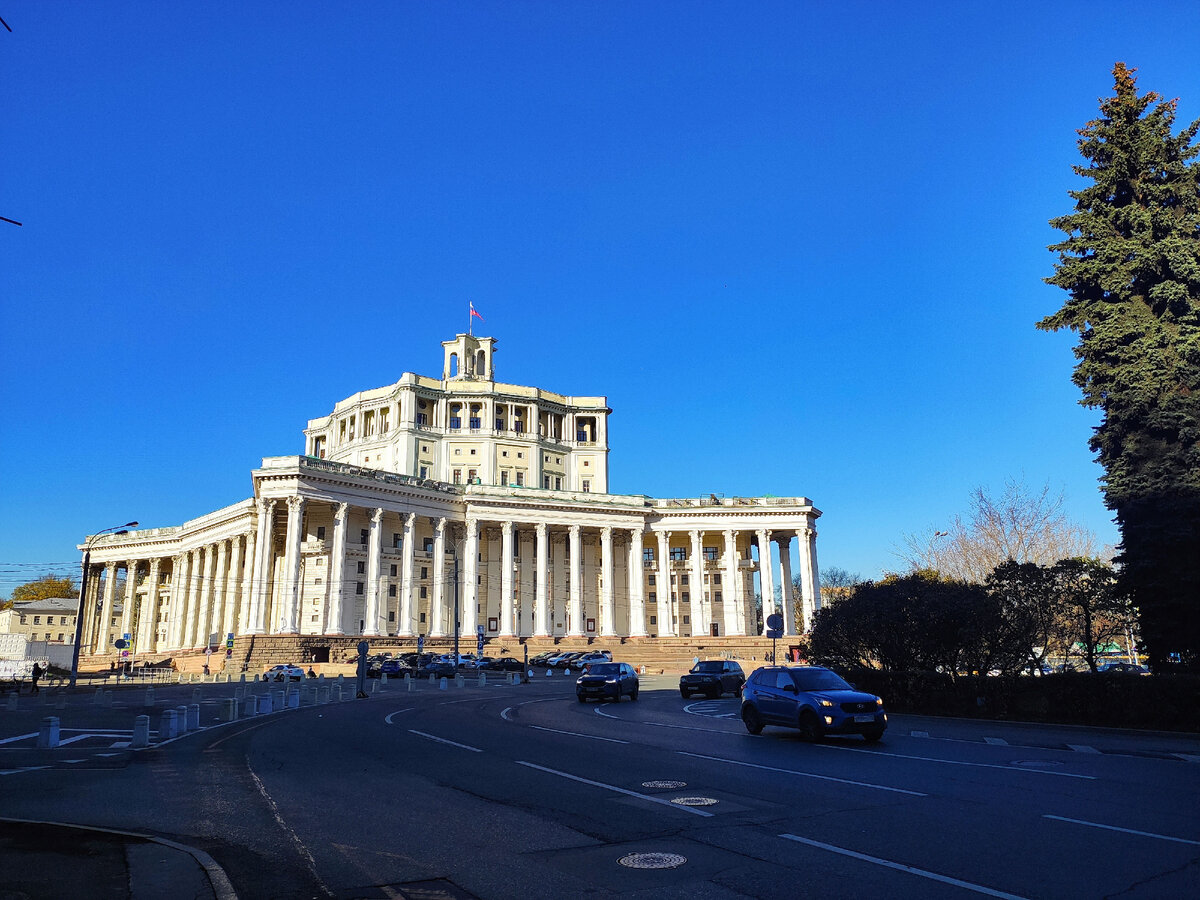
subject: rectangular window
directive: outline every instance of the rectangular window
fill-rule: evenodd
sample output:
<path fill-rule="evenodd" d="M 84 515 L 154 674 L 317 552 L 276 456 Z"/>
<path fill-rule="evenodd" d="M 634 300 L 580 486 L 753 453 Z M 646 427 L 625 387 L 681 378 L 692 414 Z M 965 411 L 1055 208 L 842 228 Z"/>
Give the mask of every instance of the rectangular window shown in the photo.
<path fill-rule="evenodd" d="M 468 472 L 468 483 L 474 484 L 478 482 L 477 473 L 477 469 L 469 469 Z"/>
<path fill-rule="evenodd" d="M 389 570 L 390 577 L 397 577 L 398 573 L 398 566 L 392 563 Z"/>
<path fill-rule="evenodd" d="M 397 596 L 397 592 L 396 585 L 393 584 L 388 586 L 388 596 L 393 598 Z"/>
<path fill-rule="evenodd" d="M 721 585 L 721 575 L 718 573 L 714 573 L 712 576 L 712 585 Z"/>
<path fill-rule="evenodd" d="M 33 624 L 38 625 L 42 624 L 41 623 L 41 617 L 39 616 L 34 616 Z"/>
<path fill-rule="evenodd" d="M 682 603 L 690 603 L 690 592 L 682 592 Z"/>
<path fill-rule="evenodd" d="M 477 417 L 470 417 L 469 422 L 469 428 L 477 430 L 481 428 L 481 419 Z"/>
<path fill-rule="evenodd" d="M 318 526 L 316 536 L 318 540 L 324 540 L 326 535 L 326 526 Z"/>
<path fill-rule="evenodd" d="M 703 556 L 706 561 L 716 561 L 718 558 L 718 549 L 715 547 L 703 547 Z"/>
<path fill-rule="evenodd" d="M 419 470 L 419 477 L 424 478 L 428 478 L 428 468 L 425 466 L 421 466 Z"/>
<path fill-rule="evenodd" d="M 423 625 L 426 621 L 426 615 L 423 611 L 419 616 L 419 622 Z"/>
<path fill-rule="evenodd" d="M 550 475 L 543 475 L 543 486 L 545 489 L 549 489 L 551 484 Z"/>
<path fill-rule="evenodd" d="M 590 492 L 590 480 L 583 480 L 582 485 L 582 492 Z"/>
<path fill-rule="evenodd" d="M 718 591 L 715 595 L 714 601 L 718 603 L 722 603 L 722 592 Z"/>
<path fill-rule="evenodd" d="M 656 620 L 656 616 L 652 615 L 649 618 L 649 624 L 651 625 L 655 625 L 657 624 Z"/>
<path fill-rule="evenodd" d="M 670 548 L 670 559 L 673 561 L 686 561 L 686 548 L 680 547 Z"/>
<path fill-rule="evenodd" d="M 360 596 L 364 594 L 364 582 L 356 582 L 356 595 L 360 595 Z"/>
<path fill-rule="evenodd" d="M 434 545 L 434 539 L 428 537 L 423 539 L 423 550 L 426 552 L 432 552 Z"/>
<path fill-rule="evenodd" d="M 689 575 L 685 573 L 681 577 L 681 585 L 689 585 Z"/>
<path fill-rule="evenodd" d="M 655 558 L 655 550 L 651 547 L 646 547 L 643 551 L 643 560 L 646 562 L 654 562 Z"/>
<path fill-rule="evenodd" d="M 419 589 L 419 595 L 420 599 L 427 599 L 427 587 L 422 585 Z"/>
<path fill-rule="evenodd" d="M 397 549 L 401 548 L 402 544 L 402 534 L 398 533 L 392 533 L 393 541 L 393 549 Z"/>
<path fill-rule="evenodd" d="M 649 603 L 653 603 L 657 602 L 656 592 L 652 591 L 649 594 Z"/>
<path fill-rule="evenodd" d="M 365 574 L 365 561 L 357 561 L 357 574 Z"/>
<path fill-rule="evenodd" d="M 395 618 L 396 614 L 394 610 L 390 610 L 388 614 L 388 622 L 395 622 Z"/>
<path fill-rule="evenodd" d="M 500 484 L 507 487 L 509 478 L 509 472 L 506 470 L 501 470 L 501 479 Z"/>
<path fill-rule="evenodd" d="M 368 529 L 360 529 L 360 543 L 364 546 L 368 544 L 369 537 L 369 533 Z"/>
<path fill-rule="evenodd" d="M 420 567 L 420 579 L 424 580 L 428 578 L 428 567 Z"/>
<path fill-rule="evenodd" d="M 462 483 L 462 474 L 461 469 L 453 469 L 453 484 L 458 485 Z"/>
<path fill-rule="evenodd" d="M 426 426 L 428 423 L 428 419 L 426 413 L 418 413 L 416 417 L 416 424 L 419 426 Z"/>
<path fill-rule="evenodd" d="M 524 485 L 524 472 L 519 470 L 516 474 L 516 483 L 519 487 Z"/>
<path fill-rule="evenodd" d="M 652 574 L 648 576 L 648 582 L 649 586 L 656 586 L 656 575 Z"/>
<path fill-rule="evenodd" d="M 683 624 L 687 625 L 690 624 L 690 617 L 686 615 L 684 616 L 683 617 Z"/>
<path fill-rule="evenodd" d="M 450 423 L 449 428 L 456 430 L 461 427 L 461 421 L 460 417 L 455 416 L 451 416 L 449 421 Z"/>
<path fill-rule="evenodd" d="M 562 486 L 562 480 L 560 476 L 556 476 L 554 480 L 555 484 L 555 490 L 561 490 Z"/>

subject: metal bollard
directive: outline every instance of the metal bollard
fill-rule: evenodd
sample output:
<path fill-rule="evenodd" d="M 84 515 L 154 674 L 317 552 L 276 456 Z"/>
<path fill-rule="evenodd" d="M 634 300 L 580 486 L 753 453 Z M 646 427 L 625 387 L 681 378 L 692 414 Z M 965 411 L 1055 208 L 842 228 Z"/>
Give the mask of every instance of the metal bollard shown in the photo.
<path fill-rule="evenodd" d="M 40 749 L 50 749 L 58 747 L 60 742 L 60 721 L 58 717 L 51 716 L 44 719 L 37 739 L 37 747 Z"/>
<path fill-rule="evenodd" d="M 194 703 L 187 706 L 187 729 L 191 731 L 199 729 L 200 709 L 200 704 Z"/>
<path fill-rule="evenodd" d="M 161 715 L 158 733 L 158 741 L 161 742 L 176 737 L 178 733 L 178 727 L 177 714 L 175 709 L 166 709 Z"/>
<path fill-rule="evenodd" d="M 246 683 L 246 674 L 242 672 L 239 679 L 239 683 L 243 685 Z"/>
<path fill-rule="evenodd" d="M 143 707 L 152 707 L 155 705 L 154 692 L 154 688 L 150 686 L 146 688 L 143 703 Z"/>
<path fill-rule="evenodd" d="M 131 747 L 136 748 L 144 748 L 149 746 L 149 715 L 140 715 L 135 718 L 131 739 Z"/>
<path fill-rule="evenodd" d="M 220 714 L 221 721 L 229 722 L 236 721 L 238 717 L 238 704 L 236 699 L 232 698 L 227 698 L 221 701 Z"/>
<path fill-rule="evenodd" d="M 257 701 L 256 695 L 252 694 L 248 694 L 243 698 L 242 709 L 242 715 L 245 717 L 251 717 L 258 714 Z"/>
<path fill-rule="evenodd" d="M 176 708 L 176 721 L 178 734 L 185 734 L 188 730 L 188 709 L 186 705 L 182 705 Z"/>

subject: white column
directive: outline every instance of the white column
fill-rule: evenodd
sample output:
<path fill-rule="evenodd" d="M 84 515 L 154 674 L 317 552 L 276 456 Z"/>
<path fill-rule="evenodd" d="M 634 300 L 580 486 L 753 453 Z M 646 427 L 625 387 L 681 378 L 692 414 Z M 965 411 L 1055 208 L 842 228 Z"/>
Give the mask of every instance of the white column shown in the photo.
<path fill-rule="evenodd" d="M 798 547 L 801 559 L 801 566 L 809 615 L 807 628 L 811 628 L 811 618 L 814 613 L 821 608 L 821 600 L 819 574 L 816 551 L 816 529 L 810 526 L 802 529 L 800 542 Z"/>
<path fill-rule="evenodd" d="M 548 623 L 549 619 L 548 612 L 549 593 L 548 589 L 549 571 L 549 550 L 548 529 L 546 523 L 540 522 L 536 524 L 536 594 L 534 614 L 534 636 L 541 637 L 550 635 Z M 540 459 L 542 450 L 538 449 L 535 454 Z"/>
<path fill-rule="evenodd" d="M 137 575 L 140 560 L 127 560 L 126 565 L 126 580 L 121 623 L 121 635 L 132 634 L 135 608 Z"/>
<path fill-rule="evenodd" d="M 643 541 L 643 526 L 639 526 L 631 529 L 631 541 L 628 562 L 630 617 L 629 635 L 633 637 L 643 637 L 647 635 L 645 624 L 645 602 L 643 572 L 644 568 L 643 557 L 644 548 Z"/>
<path fill-rule="evenodd" d="M 217 554 L 213 597 L 212 632 L 216 632 L 218 637 L 218 644 L 224 638 L 223 625 L 225 613 L 225 604 L 227 589 L 227 578 L 226 569 L 228 562 L 227 542 L 223 540 L 217 545 Z"/>
<path fill-rule="evenodd" d="M 189 552 L 189 578 L 185 602 L 182 641 L 181 648 L 186 649 L 194 648 L 197 644 L 197 620 L 203 574 L 201 567 L 201 551 L 198 547 Z"/>
<path fill-rule="evenodd" d="M 214 551 L 214 546 L 210 544 L 204 548 L 205 574 L 201 587 L 201 596 L 198 621 L 199 627 L 196 646 L 209 646 L 211 635 L 214 595 L 214 586 L 216 574 L 216 559 Z"/>
<path fill-rule="evenodd" d="M 513 606 L 513 522 L 504 520 L 501 525 L 501 555 L 500 559 L 501 575 L 500 630 L 500 637 L 514 637 Z"/>
<path fill-rule="evenodd" d="M 255 566 L 257 561 L 257 530 L 246 533 L 246 553 L 243 561 L 242 586 L 234 628 L 235 633 L 240 635 L 248 632 L 251 623 L 250 612 L 254 587 Z"/>
<path fill-rule="evenodd" d="M 375 508 L 370 518 L 367 563 L 366 602 L 364 636 L 380 636 L 380 614 L 379 591 L 382 542 L 381 538 L 382 528 L 381 524 L 384 512 L 383 508 Z"/>
<path fill-rule="evenodd" d="M 603 636 L 613 636 L 615 632 L 614 600 L 613 581 L 614 577 L 612 527 L 604 526 L 601 530 L 601 580 L 600 611 L 598 627 L 599 634 Z"/>
<path fill-rule="evenodd" d="M 738 566 L 736 543 L 736 533 L 732 530 L 725 530 L 723 534 L 725 545 L 725 570 L 722 588 L 722 602 L 724 625 L 724 635 L 739 635 L 743 634 L 738 614 L 737 593 L 736 588 L 737 584 Z"/>
<path fill-rule="evenodd" d="M 135 646 L 138 653 L 144 653 L 155 652 L 155 633 L 158 611 L 158 585 L 160 573 L 161 561 L 158 557 L 152 557 L 149 563 L 149 571 L 146 584 L 147 590 L 144 598 L 140 603 L 138 621 L 138 627 Z"/>
<path fill-rule="evenodd" d="M 770 531 L 763 529 L 757 531 L 759 554 L 759 571 L 763 610 L 763 626 L 764 634 L 767 629 L 766 620 L 770 615 L 775 613 L 774 596 L 774 582 L 773 567 L 771 555 L 771 540 Z"/>
<path fill-rule="evenodd" d="M 474 638 L 478 619 L 478 569 L 479 547 L 479 521 L 470 516 L 466 521 L 464 544 L 464 583 L 460 603 L 460 619 L 462 633 Z"/>
<path fill-rule="evenodd" d="M 330 568 L 328 573 L 329 589 L 329 605 L 327 614 L 326 633 L 334 635 L 344 634 L 345 556 L 349 503 L 337 503 L 334 512 L 334 524 Z"/>
<path fill-rule="evenodd" d="M 250 623 L 246 633 L 253 635 L 265 633 L 265 622 L 271 590 L 274 564 L 274 542 L 273 527 L 274 509 L 277 502 L 273 499 L 258 498 L 258 528 L 256 544 L 256 562 L 249 617 Z"/>
<path fill-rule="evenodd" d="M 432 566 L 433 570 L 433 597 L 431 603 L 430 626 L 430 637 L 445 637 L 447 633 L 445 621 L 445 536 L 447 520 L 443 517 L 438 519 L 435 528 Z"/>
<path fill-rule="evenodd" d="M 660 531 L 657 535 L 658 549 L 657 600 L 658 636 L 663 637 L 675 636 L 673 617 L 673 608 L 671 603 L 670 532 Z"/>
<path fill-rule="evenodd" d="M 600 624 L 599 613 L 599 596 L 597 590 L 596 554 L 590 533 L 588 538 L 581 542 L 583 546 L 582 552 L 583 592 L 581 597 L 582 627 L 585 634 L 589 633 L 587 626 L 590 611 L 595 613 L 593 625 L 597 632 Z"/>
<path fill-rule="evenodd" d="M 417 633 L 415 629 L 416 618 L 413 602 L 413 562 L 415 547 L 415 535 L 416 513 L 408 513 L 404 520 L 403 542 L 402 546 L 401 595 L 399 616 L 400 620 L 397 633 L 400 637 L 411 637 Z"/>
<path fill-rule="evenodd" d="M 231 540 L 231 554 L 228 566 L 224 615 L 221 625 L 221 637 L 224 638 L 235 632 L 239 599 L 241 595 L 241 587 L 243 563 L 242 558 L 242 535 L 235 535 Z"/>
<path fill-rule="evenodd" d="M 569 530 L 570 562 L 570 585 L 568 631 L 568 636 L 583 636 L 584 628 L 582 607 L 581 546 L 581 529 L 579 525 L 571 525 Z"/>
<path fill-rule="evenodd" d="M 96 628 L 96 632 L 93 636 L 92 653 L 108 652 L 112 649 L 108 642 L 108 636 L 113 615 L 115 599 L 116 575 L 118 567 L 117 562 L 108 562 L 105 567 L 105 581 L 102 607 Z"/>
<path fill-rule="evenodd" d="M 790 555 L 790 547 L 791 537 L 785 535 L 778 538 L 779 555 L 780 561 L 784 624 L 784 635 L 797 635 L 794 605 L 794 591 L 792 583 Z"/>
<path fill-rule="evenodd" d="M 689 531 L 690 542 L 690 568 L 691 572 L 690 597 L 691 636 L 708 636 L 708 626 L 704 612 L 704 585 L 703 581 L 704 569 L 704 563 L 702 549 L 702 533 L 697 530 Z"/>
<path fill-rule="evenodd" d="M 286 566 L 286 578 L 283 605 L 281 612 L 280 633 L 297 634 L 299 630 L 299 612 L 301 593 L 300 577 L 302 554 L 304 497 L 290 495 L 287 499 Z"/>

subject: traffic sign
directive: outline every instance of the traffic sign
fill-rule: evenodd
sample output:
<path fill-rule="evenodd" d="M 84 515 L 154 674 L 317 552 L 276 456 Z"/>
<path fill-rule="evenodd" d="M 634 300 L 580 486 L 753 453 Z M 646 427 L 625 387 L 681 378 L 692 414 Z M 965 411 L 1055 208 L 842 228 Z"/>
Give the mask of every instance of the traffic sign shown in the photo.
<path fill-rule="evenodd" d="M 128 641 L 124 638 L 115 640 L 114 645 L 117 649 L 122 650 L 126 649 L 129 645 Z"/>
<path fill-rule="evenodd" d="M 768 616 L 766 622 L 768 628 L 772 630 L 782 631 L 783 627 L 783 618 L 781 614 L 775 613 Z"/>
<path fill-rule="evenodd" d="M 778 639 L 783 637 L 783 631 L 780 629 L 768 629 L 765 636 L 772 639 Z"/>

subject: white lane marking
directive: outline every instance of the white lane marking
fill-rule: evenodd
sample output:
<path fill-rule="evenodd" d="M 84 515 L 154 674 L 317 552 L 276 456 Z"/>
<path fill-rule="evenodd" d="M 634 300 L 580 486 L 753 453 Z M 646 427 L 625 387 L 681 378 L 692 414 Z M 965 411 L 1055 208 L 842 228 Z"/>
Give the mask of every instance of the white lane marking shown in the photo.
<path fill-rule="evenodd" d="M 405 712 L 410 711 L 415 708 L 413 707 L 397 710 L 392 713 L 388 714 L 384 719 L 385 723 L 389 725 L 393 724 L 392 719 L 394 715 Z"/>
<path fill-rule="evenodd" d="M 109 748 L 116 749 L 122 749 L 129 748 L 131 741 L 119 741 L 111 744 Z"/>
<path fill-rule="evenodd" d="M 599 705 L 594 707 L 594 712 L 598 715 L 608 718 L 617 720 L 621 720 L 620 717 L 603 712 L 602 711 Z"/>
<path fill-rule="evenodd" d="M 998 769 L 1022 772 L 1028 774 L 1038 774 L 1051 776 L 1066 777 L 1087 780 L 1096 780 L 1095 776 L 1068 773 L 995 764 L 990 764 L 924 757 L 879 751 L 858 750 L 853 748 L 828 744 L 814 744 L 818 748 L 848 752 L 863 753 L 886 757 L 907 759 L 953 765 Z"/>
<path fill-rule="evenodd" d="M 103 758 L 120 756 L 122 754 L 112 753 L 98 753 L 97 756 Z"/>
<path fill-rule="evenodd" d="M 531 726 L 534 729 L 566 735 L 577 736 L 597 740 L 622 744 L 627 744 L 630 742 L 616 739 L 555 729 L 536 725 Z"/>
<path fill-rule="evenodd" d="M 474 752 L 484 752 L 480 749 L 439 737 L 420 731 L 409 729 L 409 733 L 415 734 L 437 742 L 461 748 Z"/>
<path fill-rule="evenodd" d="M 671 809 L 705 817 L 710 817 L 714 814 L 698 808 L 681 806 L 672 802 L 605 783 L 592 780 L 535 764 L 531 762 L 517 760 L 517 764 L 572 780 L 664 806 Z"/>
<path fill-rule="evenodd" d="M 1019 896 L 903 864 L 871 856 L 847 849 L 790 834 L 784 832 L 779 837 L 874 864 L 963 888 L 970 891 L 1007 900 L 1025 900 Z"/>
<path fill-rule="evenodd" d="M 1182 753 L 1174 753 L 1172 755 L 1189 762 L 1200 762 L 1200 754 Z"/>
<path fill-rule="evenodd" d="M 501 718 L 507 721 L 511 721 L 509 715 L 512 711 L 513 707 L 508 707 L 501 711 Z"/>
<path fill-rule="evenodd" d="M 296 833 L 284 820 L 276 804 L 255 772 L 248 766 L 246 767 L 258 791 L 266 801 L 275 820 L 292 841 L 304 859 L 311 874 L 327 895 L 333 896 L 318 874 L 314 858 Z"/>
<path fill-rule="evenodd" d="M 1049 814 L 1044 814 L 1043 818 L 1124 833 L 1196 846 L 1200 846 L 1200 841 L 1186 839 L 1138 830 L 1131 829 Z"/>
<path fill-rule="evenodd" d="M 929 738 L 929 733 L 926 731 L 922 731 L 914 730 L 910 732 L 911 737 L 922 738 Z"/>
<path fill-rule="evenodd" d="M 682 755 L 763 770 L 840 783 L 923 797 L 929 794 L 905 789 L 863 782 L 793 770 L 751 763 L 730 759 L 710 756 L 683 751 L 676 751 Z"/>
<path fill-rule="evenodd" d="M 68 759 L 59 761 L 65 764 L 75 764 L 80 763 L 86 761 L 83 759 Z"/>
<path fill-rule="evenodd" d="M 1084 753 L 1097 754 L 1101 752 L 1093 747 L 1087 745 L 1071 744 L 1065 745 L 1070 749 L 1077 752 Z"/>
<path fill-rule="evenodd" d="M 996 737 L 984 737 L 983 739 L 986 744 L 996 746 L 1008 746 L 1008 742 L 1004 739 Z"/>
<path fill-rule="evenodd" d="M 33 766 L 7 770 L 0 770 L 0 776 L 7 775 L 18 774 L 24 772 L 41 770 L 51 768 L 48 766 Z"/>
<path fill-rule="evenodd" d="M 8 738 L 0 739 L 0 745 L 11 743 L 32 738 L 38 737 L 38 732 L 28 733 L 28 734 L 14 736 Z"/>

